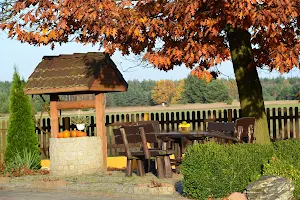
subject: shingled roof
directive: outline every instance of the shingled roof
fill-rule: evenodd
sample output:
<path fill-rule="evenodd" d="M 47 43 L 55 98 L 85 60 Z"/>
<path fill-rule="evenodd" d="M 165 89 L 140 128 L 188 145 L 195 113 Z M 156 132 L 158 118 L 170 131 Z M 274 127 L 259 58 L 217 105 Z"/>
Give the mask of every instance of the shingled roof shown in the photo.
<path fill-rule="evenodd" d="M 58 94 L 63 93 L 90 93 L 101 92 L 126 91 L 128 86 L 122 75 L 108 55 L 100 52 L 94 53 L 75 53 L 70 55 L 48 56 L 44 56 L 42 60 L 38 65 L 30 76 L 24 90 L 26 94 L 49 94 L 54 93 Z"/>

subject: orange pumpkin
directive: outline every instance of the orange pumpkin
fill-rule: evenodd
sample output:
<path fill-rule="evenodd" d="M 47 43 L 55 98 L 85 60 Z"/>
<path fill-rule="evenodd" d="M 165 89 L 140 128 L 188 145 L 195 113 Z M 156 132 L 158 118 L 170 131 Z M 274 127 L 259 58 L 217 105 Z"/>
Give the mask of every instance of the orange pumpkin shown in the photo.
<path fill-rule="evenodd" d="M 77 132 L 78 132 L 75 128 L 71 133 L 71 137 L 77 137 Z"/>
<path fill-rule="evenodd" d="M 63 137 L 65 138 L 69 138 L 71 133 L 69 132 L 71 131 L 65 130 L 63 133 Z"/>
<path fill-rule="evenodd" d="M 77 131 L 76 135 L 78 136 L 76 137 L 81 137 L 81 133 L 83 133 L 81 131 Z"/>
<path fill-rule="evenodd" d="M 57 136 L 59 138 L 63 138 L 63 132 L 59 132 Z"/>
<path fill-rule="evenodd" d="M 86 133 L 81 131 L 77 131 L 77 137 L 85 137 L 86 135 Z"/>

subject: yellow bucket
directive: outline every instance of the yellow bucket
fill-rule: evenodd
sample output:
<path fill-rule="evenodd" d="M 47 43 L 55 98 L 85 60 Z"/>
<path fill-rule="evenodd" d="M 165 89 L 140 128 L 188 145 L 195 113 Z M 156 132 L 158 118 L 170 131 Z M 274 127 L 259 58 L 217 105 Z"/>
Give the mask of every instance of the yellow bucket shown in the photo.
<path fill-rule="evenodd" d="M 149 121 L 149 113 L 144 113 L 144 121 Z"/>
<path fill-rule="evenodd" d="M 41 167 L 42 169 L 46 168 L 50 168 L 50 160 L 48 159 L 43 159 L 45 160 L 41 160 Z"/>

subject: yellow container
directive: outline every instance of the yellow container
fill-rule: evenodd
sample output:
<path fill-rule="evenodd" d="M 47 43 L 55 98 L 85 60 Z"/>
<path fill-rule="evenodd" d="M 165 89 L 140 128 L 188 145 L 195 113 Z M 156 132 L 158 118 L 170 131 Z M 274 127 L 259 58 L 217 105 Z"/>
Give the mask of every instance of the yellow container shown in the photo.
<path fill-rule="evenodd" d="M 144 121 L 149 121 L 149 113 L 144 113 Z"/>
<path fill-rule="evenodd" d="M 45 160 L 41 160 L 41 168 L 50 168 L 50 160 L 48 159 L 43 159 Z"/>
<path fill-rule="evenodd" d="M 126 168 L 127 160 L 128 159 L 124 156 L 118 156 L 114 157 L 107 157 L 107 168 L 123 169 Z M 136 160 L 133 160 L 133 169 L 136 169 Z"/>

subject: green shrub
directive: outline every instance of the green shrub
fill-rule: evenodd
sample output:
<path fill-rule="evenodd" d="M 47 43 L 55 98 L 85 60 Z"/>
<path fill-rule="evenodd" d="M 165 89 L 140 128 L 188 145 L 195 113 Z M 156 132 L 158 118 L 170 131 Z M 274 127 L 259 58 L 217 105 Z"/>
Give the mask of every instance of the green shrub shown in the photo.
<path fill-rule="evenodd" d="M 34 120 L 32 114 L 32 108 L 28 96 L 24 94 L 23 86 L 25 82 L 21 80 L 15 68 L 14 76 L 13 74 L 13 80 L 10 92 L 9 111 L 10 111 L 8 132 L 7 137 L 7 145 L 5 153 L 5 162 L 9 162 L 18 152 L 22 152 L 26 148 L 33 153 L 39 154 L 38 141 L 37 136 L 35 132 L 35 127 Z"/>
<path fill-rule="evenodd" d="M 276 175 L 284 177 L 289 178 L 294 182 L 295 186 L 295 188 L 294 195 L 296 199 L 300 199 L 300 156 L 299 152 L 300 152 L 300 140 L 290 139 L 288 140 L 283 140 L 277 141 L 273 143 L 275 155 L 274 159 L 264 166 L 264 172 L 262 172 L 266 175 Z"/>
<path fill-rule="evenodd" d="M 294 184 L 295 185 L 294 196 L 296 199 L 300 199 L 300 170 L 299 166 L 295 166 L 291 164 L 287 161 L 283 160 L 279 160 L 278 158 L 274 157 L 270 162 L 264 165 L 263 172 L 264 175 L 277 175 L 283 177 L 289 178 Z"/>
<path fill-rule="evenodd" d="M 184 176 L 184 194 L 190 198 L 203 199 L 207 199 L 207 197 L 220 198 L 224 197 L 232 192 L 241 191 L 252 181 L 256 180 L 261 176 L 263 165 L 273 156 L 273 149 L 271 145 L 246 144 L 226 145 L 221 145 L 213 143 L 208 143 L 206 144 L 194 145 L 190 147 L 186 153 L 181 167 L 181 171 Z"/>
<path fill-rule="evenodd" d="M 280 160 L 285 161 L 292 165 L 297 166 L 297 167 L 300 166 L 300 153 L 299 155 L 300 149 L 300 140 L 290 139 L 288 140 L 283 140 L 277 141 L 273 143 L 274 148 L 276 157 Z"/>
<path fill-rule="evenodd" d="M 25 170 L 35 170 L 40 168 L 40 155 L 36 152 L 32 152 L 26 148 L 21 151 L 22 152 L 17 152 L 16 154 L 10 161 L 5 163 L 5 173 L 10 173 L 8 174 L 17 173 L 18 175 L 22 175 L 22 172 Z"/>

